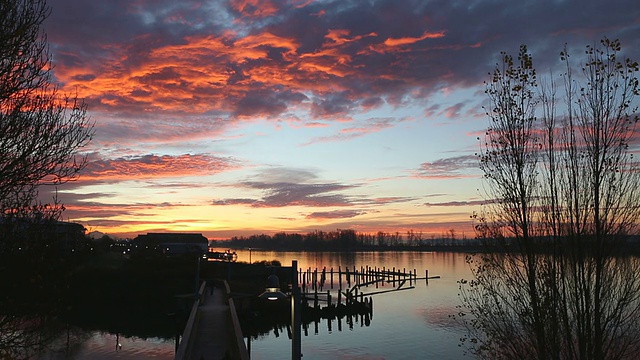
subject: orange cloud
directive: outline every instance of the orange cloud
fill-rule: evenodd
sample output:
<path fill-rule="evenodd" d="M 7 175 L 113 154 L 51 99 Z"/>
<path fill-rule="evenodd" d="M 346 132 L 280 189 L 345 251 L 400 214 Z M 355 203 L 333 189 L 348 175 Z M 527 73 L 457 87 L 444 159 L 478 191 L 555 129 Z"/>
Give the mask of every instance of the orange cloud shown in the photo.
<path fill-rule="evenodd" d="M 279 9 L 277 5 L 273 2 L 269 0 L 233 0 L 229 3 L 233 9 L 239 12 L 244 16 L 261 18 L 266 17 L 273 15 L 277 13 Z"/>
<path fill-rule="evenodd" d="M 420 41 L 427 39 L 441 38 L 445 36 L 444 31 L 432 33 L 426 32 L 421 36 L 416 38 L 415 37 L 393 38 L 389 38 L 382 43 L 389 47 L 393 47 L 413 44 Z"/>
<path fill-rule="evenodd" d="M 81 180 L 130 180 L 205 175 L 217 173 L 236 168 L 237 164 L 231 159 L 218 157 L 207 155 L 196 155 L 184 154 L 186 155 L 172 156 L 166 155 L 162 156 L 150 155 L 134 158 L 124 158 L 105 160 L 91 161 L 86 168 L 81 177 Z"/>

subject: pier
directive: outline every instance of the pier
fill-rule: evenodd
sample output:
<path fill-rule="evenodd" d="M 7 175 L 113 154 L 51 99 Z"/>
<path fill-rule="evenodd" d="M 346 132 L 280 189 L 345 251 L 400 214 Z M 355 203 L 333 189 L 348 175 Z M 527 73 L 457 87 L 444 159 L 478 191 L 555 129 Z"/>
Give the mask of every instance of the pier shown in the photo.
<path fill-rule="evenodd" d="M 373 313 L 373 295 L 412 289 L 419 280 L 428 284 L 429 279 L 436 279 L 440 276 L 429 276 L 428 269 L 419 277 L 416 270 L 370 267 L 350 268 L 294 269 L 284 266 L 260 266 L 227 262 L 212 262 L 204 263 L 199 277 L 207 280 L 202 283 L 195 298 L 188 321 L 176 351 L 176 360 L 249 359 L 251 339 L 261 333 L 273 331 L 277 333 L 286 331 L 290 338 L 295 332 L 286 302 L 275 305 L 257 297 L 264 288 L 269 274 L 277 275 L 281 288 L 290 294 L 295 285 L 299 290 L 299 302 L 301 317 L 298 321 L 298 337 L 302 331 L 306 337 L 309 333 L 310 325 L 313 324 L 317 335 L 320 322 L 325 322 L 329 332 L 333 327 L 333 322 L 337 322 L 337 330 L 342 331 L 343 320 L 353 330 L 354 321 L 362 326 L 369 326 Z M 240 325 L 243 315 L 255 316 L 249 321 L 245 320 L 244 324 L 251 323 L 244 334 Z M 267 318 L 255 317 L 264 307 Z M 232 292 L 229 283 L 239 288 L 241 292 Z"/>
<path fill-rule="evenodd" d="M 204 280 L 198 292 L 198 296 L 195 300 L 188 320 L 176 351 L 175 360 L 215 360 L 230 359 L 249 360 L 249 355 L 242 334 L 235 308 L 234 300 L 230 295 L 230 288 L 226 281 L 216 282 Z"/>

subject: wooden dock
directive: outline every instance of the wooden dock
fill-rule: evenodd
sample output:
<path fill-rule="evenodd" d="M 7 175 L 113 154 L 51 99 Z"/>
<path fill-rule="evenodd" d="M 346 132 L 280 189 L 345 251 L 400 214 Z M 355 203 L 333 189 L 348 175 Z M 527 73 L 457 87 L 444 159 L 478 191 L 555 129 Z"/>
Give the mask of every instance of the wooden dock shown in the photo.
<path fill-rule="evenodd" d="M 214 283 L 203 282 L 198 293 L 198 297 L 194 302 L 192 309 L 175 356 L 175 360 L 213 360 L 232 359 L 249 360 L 249 355 L 242 334 L 237 316 L 233 299 L 229 297 L 230 291 L 227 281 Z"/>
<path fill-rule="evenodd" d="M 302 306 L 302 331 L 306 337 L 313 323 L 317 335 L 320 323 L 326 321 L 328 330 L 331 331 L 336 321 L 338 331 L 342 331 L 343 321 L 351 330 L 357 322 L 362 326 L 369 326 L 373 317 L 373 295 L 397 291 L 413 289 L 419 280 L 428 284 L 429 279 L 436 279 L 440 276 L 430 276 L 426 269 L 423 276 L 418 277 L 416 269 L 364 267 L 346 267 L 298 270 L 296 280 L 301 292 Z M 230 358 L 237 359 L 249 359 L 251 339 L 257 329 L 251 330 L 246 334 L 242 333 L 233 297 L 226 280 L 218 280 L 212 292 L 211 282 L 203 282 L 193 305 L 190 315 L 175 356 L 175 360 L 213 360 Z M 295 280 L 286 274 L 292 274 L 291 267 L 273 267 L 269 272 L 280 272 L 281 288 L 285 289 Z M 291 329 L 286 320 L 281 319 L 273 323 L 271 318 L 264 325 L 271 326 L 276 333 L 285 330 L 291 336 Z M 250 297 L 244 295 L 238 309 L 241 313 L 247 302 L 258 302 L 258 296 Z M 235 263 L 227 263 L 226 277 L 234 273 L 229 266 Z M 243 270 L 251 275 L 252 270 Z M 258 317 L 253 321 L 261 321 Z M 246 335 L 247 343 L 243 342 Z M 257 333 L 262 333 L 264 328 Z"/>

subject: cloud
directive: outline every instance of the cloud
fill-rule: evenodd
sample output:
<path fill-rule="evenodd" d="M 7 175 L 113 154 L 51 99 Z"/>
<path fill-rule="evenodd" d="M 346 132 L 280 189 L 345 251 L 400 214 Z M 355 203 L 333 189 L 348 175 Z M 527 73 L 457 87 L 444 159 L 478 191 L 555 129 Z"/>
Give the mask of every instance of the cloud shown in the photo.
<path fill-rule="evenodd" d="M 241 0 L 228 2 L 170 1 L 116 1 L 89 3 L 77 0 L 58 0 L 52 3 L 53 13 L 45 25 L 54 51 L 56 77 L 68 89 L 77 89 L 80 96 L 87 99 L 92 109 L 129 114 L 161 113 L 204 114 L 212 111 L 221 112 L 223 116 L 242 115 L 276 116 L 290 111 L 304 101 L 311 101 L 311 118 L 353 115 L 365 104 L 378 104 L 384 99 L 391 103 L 396 99 L 412 99 L 418 87 L 426 97 L 443 84 L 463 86 L 480 83 L 500 50 L 516 50 L 521 43 L 544 55 L 540 62 L 545 65 L 556 56 L 545 56 L 557 51 L 566 42 L 592 42 L 595 35 L 621 39 L 631 50 L 640 40 L 627 31 L 629 24 L 637 24 L 638 11 L 630 9 L 623 0 L 610 3 L 567 1 L 526 1 L 515 5 L 507 1 L 466 3 L 409 1 L 399 6 L 396 1 L 296 1 L 288 2 Z"/>
<path fill-rule="evenodd" d="M 266 183 L 268 182 L 245 182 L 241 185 L 247 188 L 261 190 L 263 194 L 262 198 L 256 199 L 239 198 L 233 199 L 219 199 L 212 202 L 213 205 L 249 205 L 253 207 L 275 207 L 298 206 L 316 207 L 351 206 L 359 201 L 338 192 L 356 187 L 353 185 L 347 185 L 336 183 L 319 183 L 303 184 L 288 182 Z"/>
<path fill-rule="evenodd" d="M 314 138 L 303 145 L 309 145 L 319 143 L 341 141 L 345 141 L 364 136 L 368 134 L 379 132 L 385 129 L 392 128 L 398 124 L 414 120 L 410 117 L 394 118 L 386 117 L 384 118 L 371 118 L 357 122 L 354 126 L 344 128 L 337 133 L 332 135 Z"/>
<path fill-rule="evenodd" d="M 489 200 L 473 200 L 471 201 L 455 201 L 435 203 L 424 203 L 425 206 L 430 207 L 465 207 L 472 206 L 485 205 L 492 202 Z"/>
<path fill-rule="evenodd" d="M 310 207 L 340 207 L 363 206 L 375 206 L 416 201 L 417 197 L 369 197 L 358 195 L 347 195 L 342 192 L 360 188 L 362 184 L 345 184 L 337 182 L 319 182 L 316 175 L 307 170 L 286 168 L 277 168 L 261 172 L 257 177 L 263 181 L 248 180 L 242 182 L 236 186 L 245 189 L 260 191 L 262 195 L 254 198 L 249 197 L 215 199 L 210 202 L 215 206 L 242 205 L 258 208 L 297 206 Z M 316 214 L 324 214 L 329 215 L 334 212 L 320 212 Z M 358 210 L 349 210 L 351 214 Z"/>
<path fill-rule="evenodd" d="M 422 163 L 419 170 L 415 172 L 415 176 L 422 178 L 434 178 L 438 179 L 447 178 L 458 178 L 469 177 L 471 176 L 468 171 L 470 169 L 477 169 L 478 165 L 478 158 L 474 155 L 465 155 L 439 159 L 432 162 L 428 162 Z"/>
<path fill-rule="evenodd" d="M 314 212 L 309 214 L 304 218 L 309 219 L 340 219 L 351 218 L 368 213 L 366 211 L 358 210 L 333 210 L 335 211 L 319 212 Z"/>
<path fill-rule="evenodd" d="M 152 118 L 146 116 L 135 119 L 109 119 L 96 122 L 95 131 L 95 137 L 92 142 L 91 147 L 102 152 L 106 149 L 117 150 L 120 155 L 123 148 L 142 144 L 151 145 L 167 145 L 180 146 L 202 140 L 217 139 L 225 139 L 224 131 L 229 129 L 233 124 L 220 118 L 204 116 L 184 117 L 176 117 L 172 116 L 166 117 L 156 116 Z"/>
<path fill-rule="evenodd" d="M 466 1 L 381 0 L 371 1 L 347 0 L 236 0 L 222 1 L 180 0 L 92 1 L 80 0 L 50 0 L 52 14 L 44 23 L 52 54 L 54 80 L 63 92 L 76 93 L 87 102 L 91 116 L 96 122 L 96 136 L 89 149 L 93 161 L 76 183 L 65 184 L 61 194 L 72 201 L 69 207 L 110 221 L 110 213 L 142 210 L 153 201 L 118 210 L 100 201 L 118 202 L 117 183 L 133 179 L 166 184 L 175 190 L 200 184 L 180 184 L 177 177 L 215 175 L 242 167 L 235 158 L 208 154 L 212 144 L 226 146 L 222 151 L 238 151 L 238 142 L 222 142 L 242 137 L 243 155 L 264 150 L 266 135 L 253 142 L 255 134 L 272 135 L 266 130 L 251 126 L 267 121 L 279 129 L 284 124 L 291 126 L 303 145 L 355 139 L 422 119 L 405 116 L 409 113 L 467 123 L 469 133 L 478 127 L 470 122 L 478 118 L 477 89 L 498 59 L 499 51 L 516 52 L 521 44 L 528 44 L 539 72 L 556 65 L 559 50 L 567 42 L 577 53 L 603 36 L 621 39 L 625 53 L 638 58 L 640 8 L 629 5 L 629 1 L 587 2 L 578 0 Z M 372 228 L 373 220 L 386 227 L 404 220 L 394 217 L 370 219 L 377 206 L 416 201 L 423 196 L 384 196 L 372 194 L 359 182 L 319 179 L 312 169 L 276 168 L 224 187 L 242 191 L 210 201 L 217 206 L 234 204 L 251 207 L 317 206 L 327 211 L 306 210 L 308 216 L 327 217 L 323 224 Z M 473 176 L 478 160 L 473 156 L 456 156 L 426 161 L 411 175 L 421 179 L 452 179 Z M 112 183 L 114 194 L 92 189 L 87 185 Z M 428 204 L 456 209 L 465 201 Z M 444 224 L 451 220 L 426 216 L 418 220 Z M 295 167 L 295 158 L 273 159 Z M 71 191 L 80 187 L 92 194 L 78 195 Z M 279 132 L 285 145 L 292 133 Z M 453 97 L 470 94 L 466 102 Z M 392 107 L 398 117 L 384 113 Z M 165 224 L 158 222 L 149 226 L 160 228 Z M 389 174 L 375 174 L 386 179 Z"/>
<path fill-rule="evenodd" d="M 433 39 L 445 37 L 445 33 L 441 31 L 442 32 L 432 32 L 434 33 L 425 32 L 422 36 L 418 37 L 391 38 L 387 38 L 383 43 L 383 44 L 389 47 L 393 47 L 407 45 L 411 45 L 416 43 L 422 40 L 429 39 Z"/>
<path fill-rule="evenodd" d="M 296 168 L 276 167 L 261 170 L 255 177 L 239 183 L 236 187 L 252 190 L 257 190 L 263 194 L 257 198 L 236 198 L 216 199 L 211 202 L 212 205 L 245 205 L 258 208 L 266 207 L 306 206 L 313 207 L 350 206 L 360 202 L 355 198 L 340 193 L 360 186 L 337 183 L 329 183 L 319 182 L 316 174 L 309 170 Z"/>
<path fill-rule="evenodd" d="M 391 204 L 409 202 L 416 200 L 417 200 L 417 197 L 381 197 L 377 198 L 373 198 L 370 202 L 372 204 L 380 205 Z"/>
<path fill-rule="evenodd" d="M 190 176 L 198 176 L 214 174 L 238 168 L 237 162 L 230 158 L 225 158 L 204 154 L 186 154 L 174 156 L 166 155 L 161 156 L 149 154 L 142 156 L 112 159 L 91 160 L 81 174 L 82 181 L 117 181 Z"/>

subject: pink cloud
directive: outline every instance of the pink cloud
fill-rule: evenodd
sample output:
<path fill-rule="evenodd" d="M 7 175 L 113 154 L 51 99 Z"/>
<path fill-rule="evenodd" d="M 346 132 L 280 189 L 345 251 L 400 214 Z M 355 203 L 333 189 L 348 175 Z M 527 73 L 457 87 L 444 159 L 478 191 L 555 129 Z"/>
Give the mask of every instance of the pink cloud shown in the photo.
<path fill-rule="evenodd" d="M 232 159 L 200 154 L 195 155 L 187 154 L 174 156 L 165 155 L 163 156 L 151 155 L 147 155 L 138 157 L 96 160 L 90 162 L 81 175 L 81 180 L 118 181 L 140 179 L 163 178 L 214 174 L 232 169 L 237 168 L 238 164 Z"/>
<path fill-rule="evenodd" d="M 435 32 L 431 33 L 426 31 L 422 36 L 418 37 L 391 38 L 387 38 L 383 43 L 385 45 L 389 47 L 394 47 L 399 46 L 410 45 L 423 40 L 428 39 L 434 39 L 441 38 L 445 36 L 444 30 L 439 32 Z"/>

